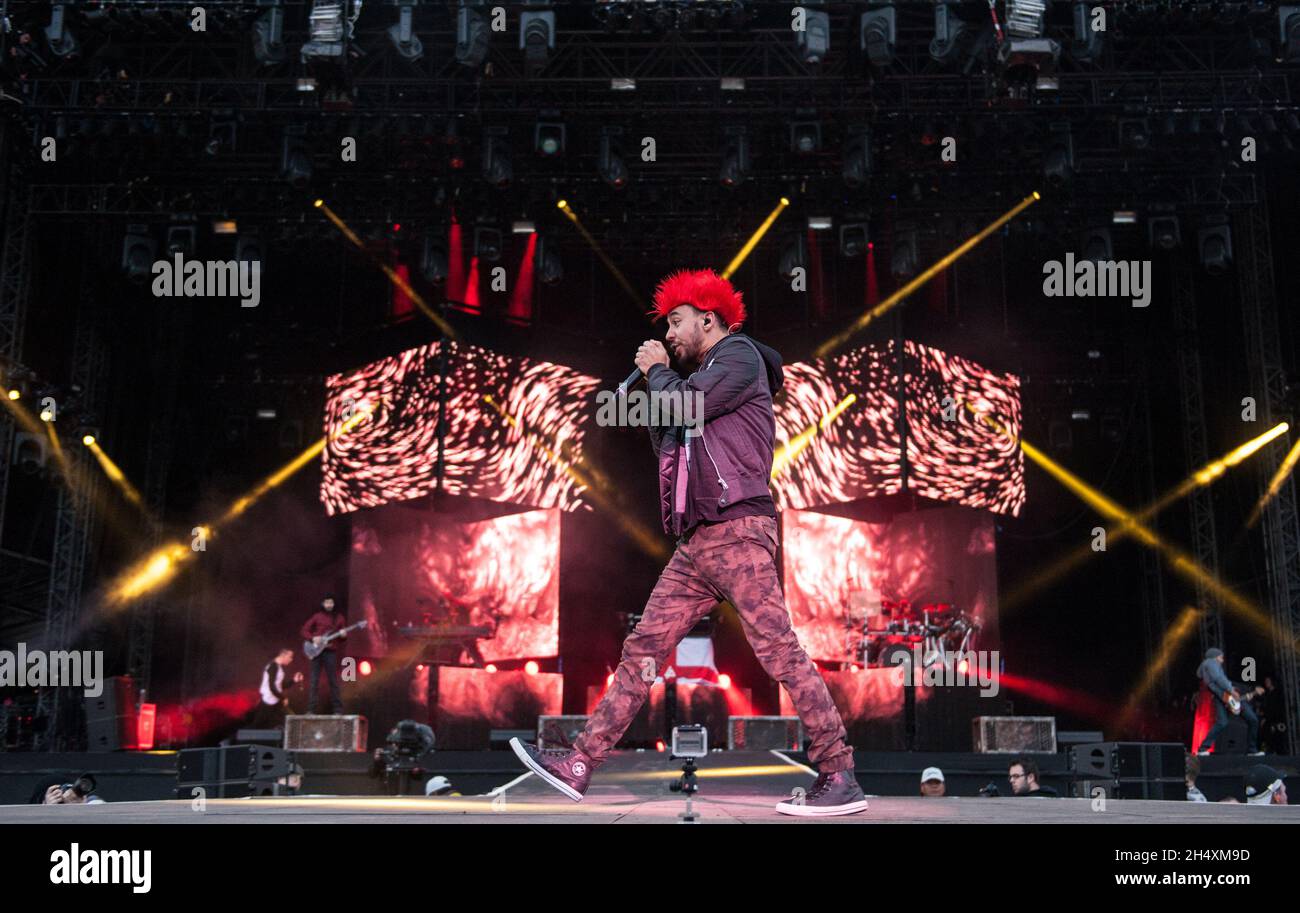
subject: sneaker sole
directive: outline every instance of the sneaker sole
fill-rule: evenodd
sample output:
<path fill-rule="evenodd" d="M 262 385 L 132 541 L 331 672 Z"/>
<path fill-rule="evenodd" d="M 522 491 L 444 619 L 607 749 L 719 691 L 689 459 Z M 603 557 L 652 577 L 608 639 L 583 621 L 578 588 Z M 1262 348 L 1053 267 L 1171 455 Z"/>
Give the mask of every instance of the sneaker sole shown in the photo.
<path fill-rule="evenodd" d="M 804 805 L 795 805 L 783 802 L 778 804 L 774 807 L 778 813 L 794 816 L 807 817 L 839 816 L 859 813 L 868 809 L 868 802 L 864 799 L 859 801 L 840 806 L 820 807 Z"/>
<path fill-rule="evenodd" d="M 510 738 L 510 746 L 518 758 L 529 770 L 551 786 L 576 802 L 580 802 L 585 797 L 571 787 L 561 781 L 534 761 L 518 738 Z"/>

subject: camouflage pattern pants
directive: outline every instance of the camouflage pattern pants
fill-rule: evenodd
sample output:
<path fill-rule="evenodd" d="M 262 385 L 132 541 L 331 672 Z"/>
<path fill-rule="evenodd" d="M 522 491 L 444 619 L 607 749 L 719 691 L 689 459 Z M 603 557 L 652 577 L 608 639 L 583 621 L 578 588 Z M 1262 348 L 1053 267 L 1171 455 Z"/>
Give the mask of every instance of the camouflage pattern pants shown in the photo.
<path fill-rule="evenodd" d="M 825 683 L 793 632 L 776 568 L 777 524 L 772 517 L 750 516 L 694 528 L 679 544 L 652 592 L 639 623 L 623 644 L 621 662 L 609 687 L 574 745 L 598 765 L 604 760 L 631 723 L 648 696 L 651 683 L 669 665 L 677 644 L 717 602 L 727 600 L 737 609 L 746 636 L 763 668 L 785 687 L 810 739 L 809 759 L 822 773 L 852 768 L 852 747 L 846 744 L 846 731 Z"/>

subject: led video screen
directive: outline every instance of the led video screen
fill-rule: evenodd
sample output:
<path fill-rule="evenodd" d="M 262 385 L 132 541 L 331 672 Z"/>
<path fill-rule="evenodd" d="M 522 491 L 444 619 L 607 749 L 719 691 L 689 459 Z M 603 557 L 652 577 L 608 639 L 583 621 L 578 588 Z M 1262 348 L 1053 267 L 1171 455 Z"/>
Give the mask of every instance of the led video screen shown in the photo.
<path fill-rule="evenodd" d="M 864 346 L 823 361 L 787 364 L 785 389 L 776 401 L 778 453 L 774 467 L 773 492 L 780 509 L 805 509 L 908 491 L 935 500 L 1017 515 L 1025 500 L 1023 461 L 1017 442 L 1022 420 L 1018 377 L 991 371 L 974 362 L 906 341 L 900 366 L 892 344 Z M 996 417 L 1005 434 L 980 421 L 968 406 Z M 905 480 L 901 456 L 905 439 L 908 468 Z"/>
<path fill-rule="evenodd" d="M 356 370 L 328 377 L 324 432 L 330 438 L 323 452 L 321 498 L 329 515 L 427 496 L 437 488 L 438 447 L 436 429 L 441 408 L 447 424 L 442 485 L 444 493 L 543 508 L 575 509 L 581 506 L 581 487 L 566 468 L 581 458 L 591 401 L 599 380 L 561 365 L 499 354 L 479 347 L 453 343 L 447 345 L 445 370 L 440 370 L 440 343 L 432 343 L 385 358 Z M 350 414 L 367 413 L 349 432 L 338 434 Z"/>
<path fill-rule="evenodd" d="M 363 653 L 380 657 L 397 652 L 413 656 L 419 641 L 397 630 L 409 626 L 478 626 L 490 632 L 476 643 L 483 662 L 507 659 L 542 658 L 558 655 L 558 621 L 560 518 L 558 510 L 535 510 L 471 522 L 425 509 L 396 504 L 353 517 L 350 571 L 350 606 L 371 624 L 357 635 L 370 646 Z"/>
<path fill-rule="evenodd" d="M 785 511 L 782 516 L 782 553 L 785 597 L 796 633 L 810 656 L 818 662 L 847 663 L 863 661 L 853 652 L 860 643 L 863 617 L 873 616 L 867 625 L 876 630 L 902 618 L 901 604 L 918 620 L 925 607 L 945 606 L 973 617 L 980 626 L 980 649 L 986 648 L 996 637 L 996 564 L 993 519 L 988 513 L 957 507 L 944 507 L 898 514 L 887 523 L 873 523 L 811 511 Z"/>

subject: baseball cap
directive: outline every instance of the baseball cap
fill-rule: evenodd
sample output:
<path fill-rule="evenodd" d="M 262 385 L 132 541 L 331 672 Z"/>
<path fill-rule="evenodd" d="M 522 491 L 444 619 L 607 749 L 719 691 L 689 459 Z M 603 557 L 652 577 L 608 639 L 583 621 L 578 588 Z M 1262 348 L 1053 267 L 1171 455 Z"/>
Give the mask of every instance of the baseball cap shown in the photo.
<path fill-rule="evenodd" d="M 1278 771 L 1266 765 L 1259 764 L 1250 768 L 1245 777 L 1247 802 L 1253 804 L 1266 804 L 1271 801 L 1272 795 L 1282 783 L 1282 776 Z"/>
<path fill-rule="evenodd" d="M 932 766 L 925 769 L 921 774 L 921 782 L 923 783 L 935 780 L 941 782 L 945 781 L 943 772 L 937 767 Z"/>

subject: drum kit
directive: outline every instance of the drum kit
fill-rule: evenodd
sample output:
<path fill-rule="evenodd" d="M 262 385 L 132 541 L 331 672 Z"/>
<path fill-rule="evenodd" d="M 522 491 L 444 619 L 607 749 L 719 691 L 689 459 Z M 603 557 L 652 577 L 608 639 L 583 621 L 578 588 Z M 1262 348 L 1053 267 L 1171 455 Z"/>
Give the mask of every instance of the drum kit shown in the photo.
<path fill-rule="evenodd" d="M 924 668 L 951 661 L 953 657 L 973 650 L 980 625 L 977 619 L 950 603 L 930 603 L 915 605 L 906 600 L 890 600 L 881 598 L 878 612 L 870 611 L 864 614 L 852 611 L 846 614 L 846 653 L 850 664 L 869 668 L 890 667 L 911 661 L 918 651 Z"/>

